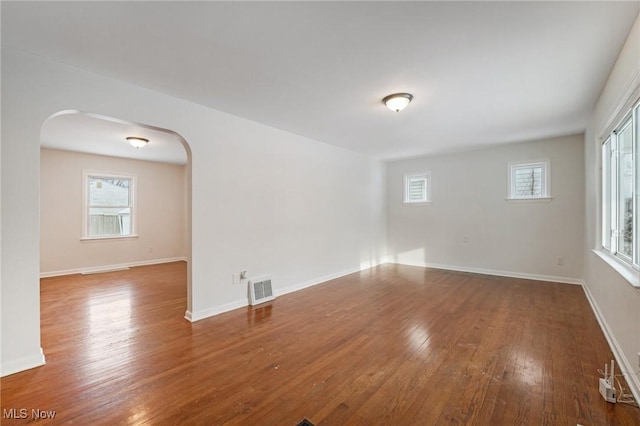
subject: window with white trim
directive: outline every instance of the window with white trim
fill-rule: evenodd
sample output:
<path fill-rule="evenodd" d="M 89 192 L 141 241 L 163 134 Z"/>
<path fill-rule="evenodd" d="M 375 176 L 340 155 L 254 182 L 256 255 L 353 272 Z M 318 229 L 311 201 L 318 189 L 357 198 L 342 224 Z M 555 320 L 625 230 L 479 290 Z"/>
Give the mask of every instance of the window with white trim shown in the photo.
<path fill-rule="evenodd" d="M 90 172 L 85 171 L 83 175 L 84 195 L 83 238 L 90 239 L 127 237 L 134 237 L 135 225 L 135 211 L 134 207 L 135 181 L 135 176 Z"/>
<path fill-rule="evenodd" d="M 541 160 L 543 161 L 527 162 L 509 163 L 509 188 L 508 199 L 514 199 L 518 200 L 523 199 L 529 200 L 534 199 L 545 199 L 550 198 L 549 181 L 550 164 L 548 160 Z"/>
<path fill-rule="evenodd" d="M 409 174 L 404 176 L 404 203 L 413 204 L 426 203 L 430 201 L 430 173 L 426 172 L 427 173 Z"/>
<path fill-rule="evenodd" d="M 638 267 L 640 263 L 640 252 L 638 233 L 639 209 L 640 167 L 638 159 L 640 145 L 638 134 L 640 130 L 640 102 L 634 105 L 631 109 L 607 136 L 602 145 L 602 247 L 621 260 L 626 263 Z"/>

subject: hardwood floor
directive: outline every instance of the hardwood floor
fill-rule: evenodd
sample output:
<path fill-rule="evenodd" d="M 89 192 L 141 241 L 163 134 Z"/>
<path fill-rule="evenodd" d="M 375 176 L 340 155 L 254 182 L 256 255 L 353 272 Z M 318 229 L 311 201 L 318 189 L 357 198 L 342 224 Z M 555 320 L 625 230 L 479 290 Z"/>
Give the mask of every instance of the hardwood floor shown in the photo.
<path fill-rule="evenodd" d="M 28 409 L 27 420 L 3 419 L 2 424 L 22 424 L 32 421 L 32 409 L 56 412 L 55 419 L 39 423 L 201 425 L 237 424 L 248 425 L 295 425 L 306 418 L 317 425 L 431 425 L 454 424 L 499 425 L 640 425 L 640 408 L 604 402 L 597 391 L 598 368 L 613 357 L 580 286 L 485 276 L 388 264 L 281 297 L 267 305 L 240 309 L 191 324 L 183 319 L 186 303 L 186 264 L 174 263 L 90 276 L 69 276 L 41 280 L 42 343 L 47 361 L 45 366 L 2 378 L 2 409 Z"/>

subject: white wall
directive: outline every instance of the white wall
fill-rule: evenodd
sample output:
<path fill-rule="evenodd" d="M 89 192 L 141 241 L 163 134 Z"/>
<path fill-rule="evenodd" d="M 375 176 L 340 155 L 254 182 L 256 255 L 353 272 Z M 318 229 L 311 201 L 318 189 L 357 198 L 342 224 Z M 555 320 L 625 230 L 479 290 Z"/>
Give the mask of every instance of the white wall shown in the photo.
<path fill-rule="evenodd" d="M 191 287 L 188 298 L 189 315 L 195 319 L 247 304 L 247 287 L 232 284 L 232 274 L 247 269 L 249 276 L 271 275 L 276 292 L 289 291 L 381 262 L 385 252 L 385 165 L 360 155 L 159 93 L 19 52 L 10 48 L 2 48 L 2 375 L 41 364 L 39 321 L 39 191 L 40 129 L 45 120 L 58 111 L 74 109 L 173 130 L 185 138 L 191 149 L 192 208 Z"/>
<path fill-rule="evenodd" d="M 640 82 L 640 16 L 636 21 L 632 29 L 593 111 L 585 137 L 586 203 L 586 219 L 584 256 L 585 260 L 585 283 L 589 295 L 601 322 L 607 331 L 609 340 L 619 361 L 623 363 L 624 370 L 635 373 L 627 376 L 637 399 L 640 399 L 640 370 L 638 358 L 640 351 L 640 290 L 634 288 L 617 272 L 592 251 L 600 247 L 600 208 L 601 202 L 600 167 L 601 161 L 600 156 L 601 138 L 611 118 L 616 115 L 616 109 L 630 96 L 636 99 Z M 630 95 L 635 88 L 636 94 Z"/>
<path fill-rule="evenodd" d="M 40 200 L 40 276 L 49 276 L 98 269 L 109 266 L 129 264 L 142 264 L 187 258 L 187 253 L 184 247 L 186 215 L 185 166 L 49 149 L 41 149 Z M 83 185 L 82 178 L 84 170 L 136 176 L 136 187 L 137 238 L 96 240 L 82 240 Z"/>
<path fill-rule="evenodd" d="M 405 264 L 429 266 L 569 282 L 581 282 L 583 267 L 582 263 L 584 191 L 583 138 L 582 134 L 532 142 L 502 145 L 480 150 L 390 162 L 387 169 L 388 213 L 388 261 Z M 548 158 L 551 163 L 551 194 L 553 199 L 549 201 L 507 201 L 508 162 L 533 161 Z M 403 173 L 431 172 L 432 203 L 424 205 L 403 205 Z M 564 266 L 557 265 L 556 257 L 564 257 Z"/>

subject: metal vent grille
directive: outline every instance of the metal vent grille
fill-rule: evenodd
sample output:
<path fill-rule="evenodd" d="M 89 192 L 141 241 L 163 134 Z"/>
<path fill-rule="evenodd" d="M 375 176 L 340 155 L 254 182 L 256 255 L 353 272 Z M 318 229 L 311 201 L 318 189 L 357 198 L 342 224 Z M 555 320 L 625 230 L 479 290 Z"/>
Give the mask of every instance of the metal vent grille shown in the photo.
<path fill-rule="evenodd" d="M 250 290 L 250 299 L 251 305 L 256 305 L 268 301 L 275 299 L 273 292 L 271 280 L 270 277 L 266 279 L 258 280 L 252 280 L 249 282 Z"/>

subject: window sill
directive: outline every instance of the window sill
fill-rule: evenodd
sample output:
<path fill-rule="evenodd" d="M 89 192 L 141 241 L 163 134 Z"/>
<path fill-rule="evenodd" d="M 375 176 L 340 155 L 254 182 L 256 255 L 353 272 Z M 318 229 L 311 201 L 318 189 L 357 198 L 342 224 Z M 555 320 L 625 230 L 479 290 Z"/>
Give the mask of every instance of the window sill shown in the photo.
<path fill-rule="evenodd" d="M 402 204 L 406 206 L 419 205 L 426 205 L 431 204 L 431 203 L 430 199 L 429 201 L 419 202 L 403 202 Z"/>
<path fill-rule="evenodd" d="M 640 291 L 640 272 L 633 267 L 625 264 L 614 256 L 602 250 L 596 249 L 591 250 L 601 259 L 606 263 L 626 280 L 631 286 Z"/>
<path fill-rule="evenodd" d="M 111 236 L 89 237 L 83 237 L 79 240 L 82 242 L 100 241 L 109 240 L 123 240 L 136 239 L 140 236 L 136 235 L 128 235 L 124 236 Z"/>
<path fill-rule="evenodd" d="M 518 203 L 523 202 L 549 202 L 553 200 L 553 197 L 538 197 L 534 198 L 506 198 L 505 200 L 508 202 L 514 202 Z"/>

